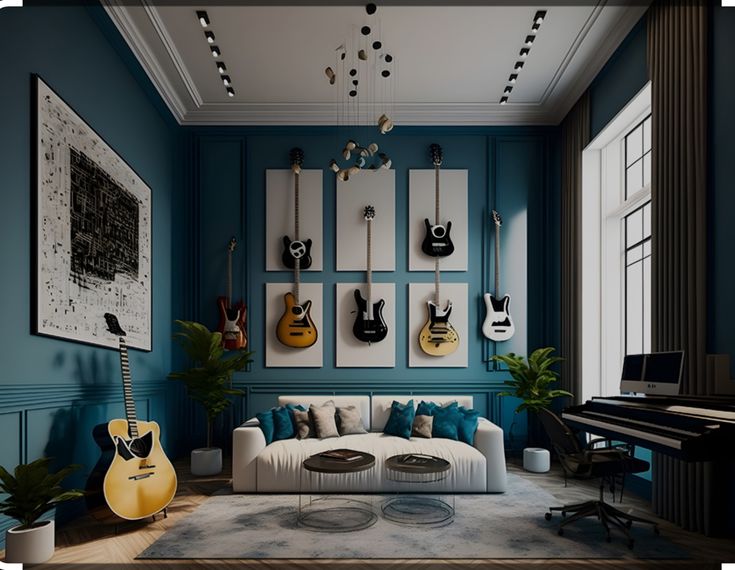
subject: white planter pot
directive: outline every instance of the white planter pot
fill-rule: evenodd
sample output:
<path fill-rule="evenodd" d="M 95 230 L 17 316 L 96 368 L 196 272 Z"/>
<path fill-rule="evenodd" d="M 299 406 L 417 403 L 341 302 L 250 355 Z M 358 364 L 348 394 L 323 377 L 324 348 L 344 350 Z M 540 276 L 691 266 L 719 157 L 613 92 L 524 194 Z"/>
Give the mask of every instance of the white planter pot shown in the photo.
<path fill-rule="evenodd" d="M 6 531 L 6 552 L 5 561 L 13 563 L 38 564 L 48 561 L 54 555 L 55 541 L 55 527 L 54 520 L 41 522 L 39 526 L 29 529 L 21 530 L 17 526 Z"/>
<path fill-rule="evenodd" d="M 525 470 L 536 473 L 547 473 L 550 469 L 550 452 L 543 448 L 525 448 L 523 451 L 523 465 Z"/>
<path fill-rule="evenodd" d="M 206 476 L 219 474 L 222 470 L 222 449 L 213 447 L 211 448 L 204 448 L 194 449 L 191 453 L 191 474 L 197 476 Z"/>

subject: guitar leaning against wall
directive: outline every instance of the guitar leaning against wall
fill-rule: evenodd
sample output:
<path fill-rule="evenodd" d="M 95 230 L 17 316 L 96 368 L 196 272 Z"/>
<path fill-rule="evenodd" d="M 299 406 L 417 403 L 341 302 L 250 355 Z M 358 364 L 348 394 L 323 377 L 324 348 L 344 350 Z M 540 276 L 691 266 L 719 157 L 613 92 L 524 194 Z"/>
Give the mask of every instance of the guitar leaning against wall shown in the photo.
<path fill-rule="evenodd" d="M 315 344 L 318 338 L 318 332 L 310 313 L 312 303 L 308 300 L 300 303 L 300 272 L 303 255 L 299 255 L 293 258 L 294 282 L 294 290 L 284 295 L 285 310 L 277 325 L 276 332 L 277 339 L 284 345 L 293 348 L 307 348 Z M 296 209 L 295 239 L 294 243 L 298 242 L 299 236 L 298 213 L 299 181 L 303 156 L 301 149 L 296 148 L 291 150 L 291 167 L 294 174 Z"/>
<path fill-rule="evenodd" d="M 109 423 L 96 426 L 93 432 L 94 439 L 102 450 L 102 455 L 90 476 L 86 491 L 88 509 L 95 518 L 103 519 L 111 517 L 104 503 L 114 515 L 127 520 L 137 520 L 152 516 L 166 509 L 176 493 L 177 481 L 175 470 L 165 454 L 160 442 L 160 426 L 154 421 L 141 421 L 137 419 L 133 397 L 125 333 L 114 314 L 106 313 L 105 317 L 109 331 L 119 337 L 119 349 L 122 374 L 126 419 L 113 419 Z"/>

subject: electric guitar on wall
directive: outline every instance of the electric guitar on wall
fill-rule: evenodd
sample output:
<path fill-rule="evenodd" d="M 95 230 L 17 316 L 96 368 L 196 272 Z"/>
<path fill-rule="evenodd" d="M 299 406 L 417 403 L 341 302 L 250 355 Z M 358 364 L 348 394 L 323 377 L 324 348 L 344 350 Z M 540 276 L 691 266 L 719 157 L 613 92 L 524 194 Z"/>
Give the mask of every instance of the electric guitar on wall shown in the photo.
<path fill-rule="evenodd" d="M 459 336 L 457 332 L 449 321 L 452 309 L 452 302 L 448 300 L 445 309 L 441 310 L 440 293 L 440 281 L 439 258 L 435 258 L 435 293 L 434 300 L 427 301 L 428 313 L 429 318 L 422 328 L 419 335 L 419 344 L 422 351 L 431 356 L 444 356 L 452 353 L 459 347 Z"/>
<path fill-rule="evenodd" d="M 96 487 L 101 483 L 104 499 L 111 512 L 123 519 L 136 520 L 152 516 L 166 509 L 176 493 L 177 481 L 175 470 L 165 454 L 160 442 L 160 427 L 155 421 L 139 421 L 136 416 L 135 405 L 133 400 L 127 348 L 124 338 L 126 334 L 121 328 L 115 315 L 107 313 L 105 317 L 109 331 L 119 337 L 119 349 L 122 374 L 126 419 L 113 419 L 109 423 L 96 426 L 92 434 L 102 450 L 102 455 L 89 479 L 87 487 L 90 512 L 100 518 L 105 518 L 103 514 L 99 514 L 99 493 Z"/>
<path fill-rule="evenodd" d="M 353 328 L 353 334 L 359 341 L 370 343 L 382 341 L 387 335 L 388 329 L 382 314 L 385 301 L 381 299 L 372 304 L 372 268 L 371 247 L 372 223 L 375 216 L 375 210 L 373 206 L 369 205 L 364 208 L 364 218 L 367 223 L 367 299 L 363 298 L 359 289 L 354 289 L 354 295 L 357 306 L 357 316 Z"/>
<path fill-rule="evenodd" d="M 236 350 L 245 348 L 247 344 L 246 327 L 245 321 L 247 312 L 246 308 L 242 301 L 235 304 L 231 303 L 232 291 L 232 255 L 237 245 L 236 239 L 232 237 L 228 245 L 227 272 L 227 295 L 218 297 L 217 303 L 220 315 L 218 330 L 222 335 L 222 339 L 223 345 L 226 350 Z"/>
<path fill-rule="evenodd" d="M 294 283 L 294 291 L 287 293 L 284 297 L 285 310 L 277 325 L 276 332 L 277 339 L 286 346 L 293 348 L 307 348 L 315 344 L 318 338 L 318 332 L 310 314 L 312 302 L 308 300 L 300 304 L 300 276 L 301 264 L 307 257 L 310 265 L 311 259 L 307 254 L 312 242 L 308 240 L 302 244 L 306 249 L 306 254 L 293 257 Z M 298 208 L 299 174 L 303 158 L 303 152 L 296 148 L 291 151 L 292 168 L 295 175 L 296 216 L 295 239 L 294 243 L 298 242 Z M 286 254 L 284 251 L 284 263 Z"/>
<path fill-rule="evenodd" d="M 486 316 L 482 328 L 483 335 L 489 339 L 498 342 L 509 340 L 515 332 L 515 327 L 509 311 L 511 296 L 507 294 L 500 298 L 500 229 L 502 225 L 502 219 L 499 213 L 493 209 L 492 217 L 495 227 L 495 273 L 494 294 L 486 293 L 483 296 L 486 308 Z"/>
<path fill-rule="evenodd" d="M 431 144 L 430 149 L 431 157 L 435 172 L 435 222 L 432 226 L 428 218 L 425 218 L 425 226 L 426 234 L 421 246 L 423 252 L 427 255 L 433 257 L 445 257 L 454 253 L 454 245 L 451 240 L 450 233 L 452 224 L 449 220 L 445 226 L 440 223 L 440 189 L 439 185 L 440 173 L 440 168 L 443 158 L 443 153 L 441 147 L 437 144 Z"/>
<path fill-rule="evenodd" d="M 290 269 L 294 269 L 298 260 L 301 269 L 308 269 L 312 263 L 312 259 L 310 255 L 313 240 L 309 239 L 302 241 L 299 236 L 299 179 L 304 156 L 301 148 L 293 148 L 290 152 L 290 158 L 291 168 L 294 174 L 294 205 L 295 209 L 294 220 L 294 238 L 293 242 L 287 235 L 283 237 L 284 250 L 282 254 L 282 261 L 285 266 Z"/>

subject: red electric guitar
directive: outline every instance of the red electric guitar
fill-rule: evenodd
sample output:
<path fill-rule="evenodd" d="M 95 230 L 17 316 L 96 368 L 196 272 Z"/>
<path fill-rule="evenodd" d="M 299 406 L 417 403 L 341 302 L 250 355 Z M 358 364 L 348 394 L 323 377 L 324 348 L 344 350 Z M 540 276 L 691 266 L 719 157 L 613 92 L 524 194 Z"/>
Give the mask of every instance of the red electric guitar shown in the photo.
<path fill-rule="evenodd" d="M 217 302 L 220 315 L 218 330 L 222 335 L 224 349 L 235 350 L 245 348 L 248 342 L 246 334 L 246 308 L 242 301 L 235 304 L 231 303 L 232 291 L 232 254 L 236 247 L 237 243 L 236 239 L 232 237 L 228 245 L 227 280 L 227 296 L 219 296 Z"/>

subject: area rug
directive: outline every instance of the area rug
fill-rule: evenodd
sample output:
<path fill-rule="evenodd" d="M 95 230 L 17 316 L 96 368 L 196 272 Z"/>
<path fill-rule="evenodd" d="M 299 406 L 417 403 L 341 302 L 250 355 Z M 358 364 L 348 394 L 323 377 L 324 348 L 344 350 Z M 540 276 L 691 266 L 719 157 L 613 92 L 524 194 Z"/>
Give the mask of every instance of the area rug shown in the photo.
<path fill-rule="evenodd" d="M 558 505 L 558 500 L 532 482 L 510 473 L 507 493 L 494 495 L 456 495 L 456 518 L 448 526 L 433 528 L 400 525 L 380 518 L 371 528 L 347 533 L 329 533 L 309 531 L 297 525 L 298 495 L 258 495 L 224 494 L 211 497 L 138 556 L 142 559 L 314 559 L 327 558 L 396 559 L 589 558 L 688 558 L 687 552 L 662 536 L 656 536 L 648 525 L 632 528 L 636 546 L 630 551 L 622 535 L 614 531 L 612 542 L 607 543 L 598 520 L 586 519 L 566 528 L 564 536 L 557 536 L 558 513 L 549 523 L 542 516 L 549 505 Z M 378 512 L 383 497 L 373 496 Z"/>

